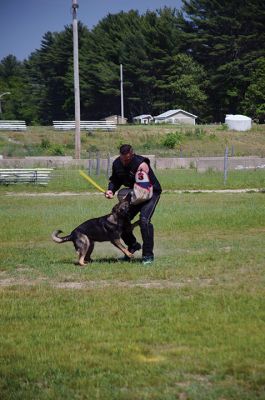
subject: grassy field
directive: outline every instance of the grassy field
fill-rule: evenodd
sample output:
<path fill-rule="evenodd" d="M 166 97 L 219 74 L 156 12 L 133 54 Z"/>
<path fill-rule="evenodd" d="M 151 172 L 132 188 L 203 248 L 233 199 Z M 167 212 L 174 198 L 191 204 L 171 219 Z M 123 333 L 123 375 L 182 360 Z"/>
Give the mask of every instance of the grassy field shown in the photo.
<path fill-rule="evenodd" d="M 93 256 L 95 262 L 83 269 L 73 264 L 76 258 L 72 244 L 58 245 L 51 241 L 50 233 L 59 227 L 66 233 L 85 219 L 107 213 L 113 203 L 106 200 L 80 177 L 77 170 L 56 169 L 47 187 L 28 185 L 0 186 L 0 216 L 1 220 L 0 243 L 0 400 L 35 399 L 147 399 L 184 400 L 265 399 L 265 353 L 264 260 L 265 218 L 263 193 L 227 194 L 175 194 L 171 190 L 210 189 L 265 189 L 265 171 L 229 171 L 225 187 L 222 173 L 215 172 L 197 173 L 194 169 L 156 171 L 165 191 L 154 216 L 156 261 L 153 267 L 142 267 L 140 254 L 130 263 L 120 262 L 118 250 L 109 244 L 97 244 Z M 256 126 L 249 132 L 230 132 L 223 126 L 209 126 L 189 128 L 166 126 L 123 126 L 114 133 L 97 132 L 88 136 L 82 133 L 82 158 L 100 151 L 101 155 L 116 154 L 120 143 L 132 142 L 137 152 L 167 156 L 178 156 L 181 150 L 184 156 L 222 155 L 226 144 L 235 155 L 265 155 L 265 126 Z M 47 155 L 74 155 L 73 132 L 54 132 L 50 127 L 30 127 L 27 132 L 1 132 L 0 153 L 6 156 Z M 163 144 L 172 133 L 177 140 L 173 150 Z M 105 188 L 107 184 L 107 175 L 94 176 L 99 184 Z M 78 196 L 59 196 L 59 192 L 76 192 Z M 139 228 L 136 233 L 140 241 Z"/>
<path fill-rule="evenodd" d="M 261 189 L 265 190 L 265 169 L 232 171 L 228 172 L 226 184 L 224 186 L 224 180 L 223 173 L 210 170 L 204 173 L 199 173 L 194 169 L 178 169 L 174 170 L 157 170 L 156 174 L 160 181 L 164 190 L 199 190 L 203 189 L 207 190 L 222 189 Z M 80 193 L 85 192 L 95 192 L 96 189 L 82 177 L 77 169 L 55 169 L 52 173 L 52 178 L 48 185 L 44 186 L 31 184 L 22 184 L 0 185 L 0 194 L 14 192 L 20 193 L 25 192 L 37 193 L 58 192 L 67 191 Z M 98 176 L 93 173 L 92 177 L 102 188 L 107 189 L 108 179 L 105 173 Z"/>
<path fill-rule="evenodd" d="M 242 132 L 228 131 L 225 125 L 208 125 L 190 127 L 186 126 L 158 125 L 145 126 L 131 125 L 119 126 L 115 132 L 96 132 L 91 135 L 81 132 L 81 139 L 82 158 L 87 158 L 89 154 L 94 156 L 98 151 L 101 156 L 116 155 L 120 145 L 124 143 L 131 143 L 137 152 L 145 154 L 154 154 L 158 156 L 201 156 L 223 156 L 225 147 L 229 147 L 230 154 L 237 156 L 246 156 L 250 155 L 265 156 L 265 125 L 254 125 L 250 131 Z M 54 155 L 69 155 L 74 156 L 74 131 L 62 132 L 56 131 L 51 127 L 36 126 L 28 128 L 26 132 L 14 132 L 2 131 L 0 138 L 0 153 L 7 157 L 14 157 Z M 171 149 L 172 139 L 176 142 Z"/>
<path fill-rule="evenodd" d="M 223 399 L 259 400 L 265 398 L 265 296 L 264 249 L 265 231 L 264 193 L 228 194 L 163 194 L 154 216 L 156 261 L 153 266 L 143 267 L 138 254 L 132 263 L 119 262 L 120 253 L 108 243 L 96 245 L 93 257 L 95 262 L 83 269 L 73 264 L 76 257 L 71 243 L 59 245 L 51 241 L 49 233 L 58 228 L 67 233 L 84 219 L 107 213 L 112 203 L 97 195 L 88 195 L 81 193 L 77 196 L 15 196 L 8 189 L 1 195 L 0 206 L 1 229 L 0 234 L 0 400 L 35 399 L 115 399 L 208 400 Z M 196 178 L 183 176 L 181 186 L 185 186 L 185 182 L 196 182 Z M 163 179 L 164 186 L 173 185 L 173 176 Z M 57 190 L 67 188 L 63 183 Z"/>

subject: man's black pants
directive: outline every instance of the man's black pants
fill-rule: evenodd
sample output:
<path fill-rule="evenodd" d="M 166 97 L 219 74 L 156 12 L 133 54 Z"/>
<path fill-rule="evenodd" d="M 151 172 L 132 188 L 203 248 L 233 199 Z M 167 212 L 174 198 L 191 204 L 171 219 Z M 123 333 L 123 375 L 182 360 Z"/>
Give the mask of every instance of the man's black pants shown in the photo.
<path fill-rule="evenodd" d="M 136 215 L 140 212 L 140 227 L 143 243 L 142 249 L 142 253 L 143 257 L 154 257 L 153 251 L 154 245 L 154 230 L 153 226 L 151 222 L 151 218 L 155 210 L 157 204 L 160 198 L 160 194 L 154 193 L 151 199 L 145 202 L 141 203 L 137 205 L 130 205 L 130 219 L 133 220 Z M 129 249 L 133 247 L 137 241 L 135 237 L 132 232 L 122 234 L 122 238 L 125 243 Z"/>

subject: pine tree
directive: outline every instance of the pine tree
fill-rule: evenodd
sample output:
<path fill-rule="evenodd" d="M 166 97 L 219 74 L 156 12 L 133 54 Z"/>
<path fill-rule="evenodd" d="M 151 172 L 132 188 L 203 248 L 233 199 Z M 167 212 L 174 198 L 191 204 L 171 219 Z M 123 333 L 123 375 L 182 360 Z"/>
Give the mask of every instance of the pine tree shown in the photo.
<path fill-rule="evenodd" d="M 265 3 L 259 0 L 245 1 L 233 0 L 183 0 L 183 13 L 179 15 L 178 25 L 183 32 L 183 49 L 193 56 L 199 63 L 203 65 L 208 73 L 210 83 L 208 92 L 213 118 L 218 121 L 223 119 L 225 113 L 236 113 L 243 98 L 250 81 L 250 72 L 256 59 L 264 55 L 265 47 Z"/>
<path fill-rule="evenodd" d="M 164 109 L 183 109 L 195 114 L 200 115 L 202 114 L 206 103 L 206 98 L 205 91 L 207 87 L 206 73 L 204 71 L 202 67 L 189 56 L 184 54 L 179 54 L 172 57 L 170 65 L 161 78 L 160 89 L 164 96 L 161 96 L 165 103 Z"/>
<path fill-rule="evenodd" d="M 265 123 L 265 57 L 258 59 L 256 63 L 255 69 L 251 75 L 251 82 L 246 91 L 244 99 L 241 105 L 243 113 L 244 111 L 248 115 L 253 119 L 261 123 Z"/>
<path fill-rule="evenodd" d="M 26 119 L 27 123 L 28 121 L 23 112 L 26 103 L 25 94 L 26 88 L 27 86 L 25 70 L 23 63 L 17 60 L 15 56 L 10 55 L 4 58 L 3 58 L 0 64 L 0 92 L 10 92 L 10 94 L 3 99 L 2 102 L 5 106 L 2 106 L 2 113 L 1 118 L 6 119 Z"/>
<path fill-rule="evenodd" d="M 129 111 L 129 99 L 131 95 L 130 68 L 125 55 L 129 53 L 130 44 L 134 36 L 131 32 L 138 32 L 140 18 L 138 12 L 132 11 L 127 13 L 122 12 L 114 15 L 110 14 L 100 22 L 89 34 L 84 47 L 84 51 L 80 57 L 82 61 L 80 67 L 80 73 L 83 83 L 81 89 L 85 104 L 86 111 L 89 117 L 94 118 L 101 118 L 109 114 L 120 114 L 120 83 L 119 64 L 124 63 L 124 86 L 126 93 L 125 100 L 126 98 L 125 108 Z"/>

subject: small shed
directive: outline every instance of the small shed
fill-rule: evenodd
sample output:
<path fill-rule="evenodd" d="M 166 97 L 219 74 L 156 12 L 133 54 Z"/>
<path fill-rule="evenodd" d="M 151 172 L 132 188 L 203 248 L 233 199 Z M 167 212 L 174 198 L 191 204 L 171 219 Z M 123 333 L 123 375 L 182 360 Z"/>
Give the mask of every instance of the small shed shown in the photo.
<path fill-rule="evenodd" d="M 153 117 L 151 115 L 147 114 L 143 114 L 138 116 L 137 116 L 133 118 L 133 120 L 135 123 L 144 124 L 149 124 L 153 119 Z"/>
<path fill-rule="evenodd" d="M 252 121 L 251 118 L 248 117 L 243 115 L 239 115 L 227 114 L 225 119 L 225 123 L 231 130 L 242 131 L 250 130 L 252 125 Z"/>
<path fill-rule="evenodd" d="M 190 113 L 186 111 L 179 109 L 175 109 L 177 110 L 170 110 L 163 113 L 155 117 L 154 116 L 155 123 L 162 123 L 181 124 L 186 124 L 195 125 L 195 121 L 197 117 L 197 116 Z"/>
<path fill-rule="evenodd" d="M 126 124 L 127 122 L 127 118 L 125 118 L 119 115 L 111 115 L 103 119 L 106 121 L 111 122 L 112 122 L 118 125 L 121 124 Z"/>

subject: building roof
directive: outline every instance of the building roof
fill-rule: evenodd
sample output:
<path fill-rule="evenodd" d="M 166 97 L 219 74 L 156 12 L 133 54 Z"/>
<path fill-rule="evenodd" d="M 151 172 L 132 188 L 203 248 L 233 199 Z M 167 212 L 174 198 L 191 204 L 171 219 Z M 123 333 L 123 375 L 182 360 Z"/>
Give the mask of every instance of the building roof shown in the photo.
<path fill-rule="evenodd" d="M 226 116 L 226 120 L 231 120 L 238 121 L 247 120 L 247 121 L 251 120 L 251 118 L 243 115 L 235 114 L 236 115 L 231 114 L 227 114 Z"/>
<path fill-rule="evenodd" d="M 196 118 L 197 118 L 197 116 L 190 113 L 181 109 L 178 109 L 174 110 L 169 110 L 153 118 L 164 119 L 168 118 L 170 117 L 181 112 L 191 117 Z"/>
<path fill-rule="evenodd" d="M 113 117 L 118 118 L 116 117 L 121 118 L 128 119 L 124 117 L 123 117 L 120 115 L 110 115 L 106 117 L 103 119 L 108 118 L 112 118 Z"/>
<path fill-rule="evenodd" d="M 133 117 L 133 119 L 138 119 L 149 118 L 153 118 L 151 115 L 147 114 L 143 114 L 138 116 Z"/>

